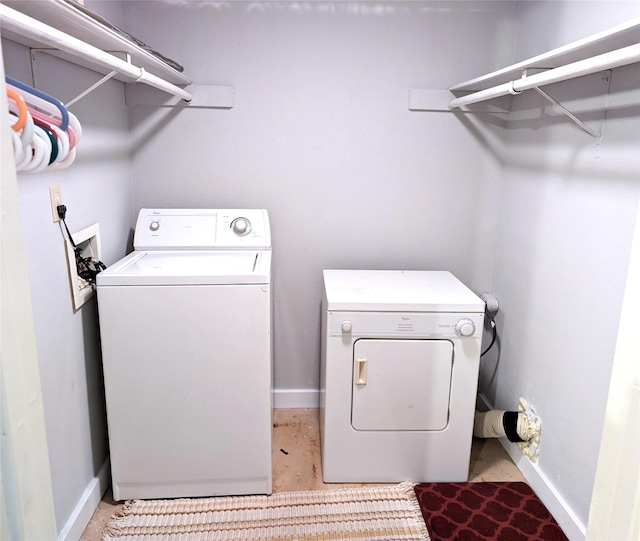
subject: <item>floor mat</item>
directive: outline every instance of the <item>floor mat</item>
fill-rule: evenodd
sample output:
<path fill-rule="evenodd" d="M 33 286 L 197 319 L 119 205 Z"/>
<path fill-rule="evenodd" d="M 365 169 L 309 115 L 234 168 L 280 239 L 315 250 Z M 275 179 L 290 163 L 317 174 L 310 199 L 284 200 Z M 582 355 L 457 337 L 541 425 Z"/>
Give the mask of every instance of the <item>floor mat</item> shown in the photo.
<path fill-rule="evenodd" d="M 427 483 L 417 484 L 414 488 L 432 541 L 530 541 L 534 539 L 541 541 L 568 541 L 562 530 L 543 504 L 527 484 L 520 482 L 479 482 L 477 483 Z"/>
<path fill-rule="evenodd" d="M 276 493 L 270 496 L 241 496 L 147 501 L 135 500 L 126 503 L 123 510 L 108 524 L 103 536 L 104 541 L 291 541 L 428 541 L 428 536 L 411 482 L 393 486 Z"/>

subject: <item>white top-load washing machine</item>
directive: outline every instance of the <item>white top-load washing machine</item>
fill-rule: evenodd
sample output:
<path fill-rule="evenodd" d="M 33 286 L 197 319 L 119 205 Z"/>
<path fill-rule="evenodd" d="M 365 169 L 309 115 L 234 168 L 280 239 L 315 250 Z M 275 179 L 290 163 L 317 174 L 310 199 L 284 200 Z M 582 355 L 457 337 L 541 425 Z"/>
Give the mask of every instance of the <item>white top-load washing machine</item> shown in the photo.
<path fill-rule="evenodd" d="M 118 500 L 246 494 L 269 494 L 272 490 L 271 434 L 272 424 L 271 240 L 267 210 L 141 209 L 134 234 L 134 251 L 98 275 L 97 287 L 114 499 Z"/>
<path fill-rule="evenodd" d="M 325 482 L 457 482 L 468 479 L 485 303 L 448 271 L 403 271 L 325 270 L 322 327 L 320 416 L 323 478 Z"/>

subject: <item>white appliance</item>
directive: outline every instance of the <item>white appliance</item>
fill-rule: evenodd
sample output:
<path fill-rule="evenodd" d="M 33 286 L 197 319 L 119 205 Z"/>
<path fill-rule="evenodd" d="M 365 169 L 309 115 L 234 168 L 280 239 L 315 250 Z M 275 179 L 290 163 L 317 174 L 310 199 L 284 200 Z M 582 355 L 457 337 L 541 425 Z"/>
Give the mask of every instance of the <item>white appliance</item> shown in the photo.
<path fill-rule="evenodd" d="M 485 303 L 448 271 L 399 271 L 325 270 L 322 327 L 320 416 L 323 478 L 325 482 L 461 482 L 468 478 Z"/>
<path fill-rule="evenodd" d="M 271 436 L 272 420 L 271 241 L 267 210 L 141 209 L 134 234 L 134 251 L 98 275 L 97 285 L 110 451 L 113 495 L 116 500 L 247 494 L 268 494 L 272 492 Z"/>

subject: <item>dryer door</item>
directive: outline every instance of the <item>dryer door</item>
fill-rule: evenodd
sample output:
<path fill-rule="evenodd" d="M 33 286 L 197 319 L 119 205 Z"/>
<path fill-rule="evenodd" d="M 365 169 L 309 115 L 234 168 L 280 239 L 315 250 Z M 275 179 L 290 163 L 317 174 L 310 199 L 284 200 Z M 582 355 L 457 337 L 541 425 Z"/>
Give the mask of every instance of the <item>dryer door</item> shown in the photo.
<path fill-rule="evenodd" d="M 352 425 L 355 430 L 365 431 L 430 430 L 443 430 L 448 425 L 449 407 L 453 360 L 453 343 L 447 340 L 413 340 L 361 339 L 354 342 L 352 397 Z"/>

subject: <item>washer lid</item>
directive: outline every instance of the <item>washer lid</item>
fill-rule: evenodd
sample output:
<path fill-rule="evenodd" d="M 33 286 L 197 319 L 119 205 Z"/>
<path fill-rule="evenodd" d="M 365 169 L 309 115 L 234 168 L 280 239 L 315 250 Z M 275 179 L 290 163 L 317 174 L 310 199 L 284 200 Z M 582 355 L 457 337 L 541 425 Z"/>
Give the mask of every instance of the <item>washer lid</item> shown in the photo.
<path fill-rule="evenodd" d="M 325 294 L 328 310 L 347 311 L 387 311 L 410 312 L 449 312 L 484 313 L 485 303 L 452 274 L 447 271 L 398 271 L 376 270 L 323 270 Z"/>
<path fill-rule="evenodd" d="M 239 251 L 235 250 L 197 251 L 135 251 L 97 275 L 97 286 L 160 285 L 202 285 L 225 284 L 270 284 L 271 253 L 269 250 L 257 250 Z"/>

